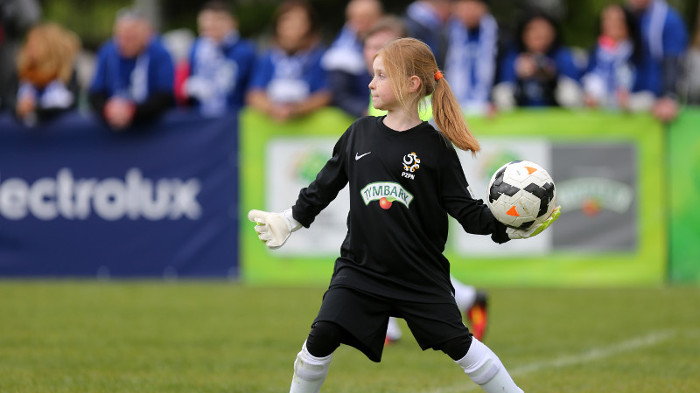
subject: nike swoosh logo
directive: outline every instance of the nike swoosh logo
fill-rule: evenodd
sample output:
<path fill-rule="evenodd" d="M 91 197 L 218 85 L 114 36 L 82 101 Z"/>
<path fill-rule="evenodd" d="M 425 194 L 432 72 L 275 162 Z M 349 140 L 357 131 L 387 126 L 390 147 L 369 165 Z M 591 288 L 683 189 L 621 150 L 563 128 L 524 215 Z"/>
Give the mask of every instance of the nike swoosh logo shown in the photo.
<path fill-rule="evenodd" d="M 369 154 L 371 154 L 371 151 L 360 155 L 358 154 L 360 153 L 356 153 L 355 158 L 356 161 Z"/>

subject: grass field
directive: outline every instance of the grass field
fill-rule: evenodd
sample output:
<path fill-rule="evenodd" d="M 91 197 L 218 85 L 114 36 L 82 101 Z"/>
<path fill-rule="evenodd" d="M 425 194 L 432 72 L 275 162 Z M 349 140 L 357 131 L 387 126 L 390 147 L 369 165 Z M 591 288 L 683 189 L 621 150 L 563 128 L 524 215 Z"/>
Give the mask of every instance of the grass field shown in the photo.
<path fill-rule="evenodd" d="M 0 393 L 236 392 L 288 392 L 293 361 L 319 305 L 324 288 L 272 288 L 250 287 L 224 282 L 0 281 Z M 491 289 L 491 325 L 485 342 L 494 349 L 526 392 L 551 393 L 601 392 L 624 393 L 700 393 L 700 288 L 616 289 Z M 435 351 L 421 352 L 406 329 L 406 339 L 386 349 L 382 363 L 374 364 L 352 348 L 342 347 L 337 351 L 323 391 L 339 393 L 363 392 L 440 393 L 480 391 L 447 356 Z"/>

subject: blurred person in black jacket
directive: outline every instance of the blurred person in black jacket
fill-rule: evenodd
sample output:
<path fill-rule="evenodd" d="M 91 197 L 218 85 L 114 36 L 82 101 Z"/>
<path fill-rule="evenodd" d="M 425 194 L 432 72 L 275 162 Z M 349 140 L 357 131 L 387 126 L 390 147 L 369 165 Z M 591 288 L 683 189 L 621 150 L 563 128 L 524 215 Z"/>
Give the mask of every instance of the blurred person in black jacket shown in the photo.
<path fill-rule="evenodd" d="M 15 57 L 24 35 L 29 29 L 34 24 L 39 20 L 41 14 L 39 4 L 34 0 L 0 0 L 0 111 L 8 109 L 14 108 L 15 95 L 17 87 L 17 78 Z"/>

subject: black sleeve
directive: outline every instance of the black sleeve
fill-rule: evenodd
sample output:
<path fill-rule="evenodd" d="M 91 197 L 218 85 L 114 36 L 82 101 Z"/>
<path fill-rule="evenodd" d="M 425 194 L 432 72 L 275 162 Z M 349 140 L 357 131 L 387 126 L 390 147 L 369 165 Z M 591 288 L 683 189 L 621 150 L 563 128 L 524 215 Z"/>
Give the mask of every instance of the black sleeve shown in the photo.
<path fill-rule="evenodd" d="M 59 115 L 68 112 L 72 111 L 75 109 L 72 104 L 71 107 L 63 108 L 40 108 L 36 110 L 37 118 L 39 122 L 45 122 L 55 118 Z"/>
<path fill-rule="evenodd" d="M 319 173 L 314 181 L 307 187 L 302 189 L 295 204 L 292 208 L 293 217 L 305 227 L 309 227 L 319 213 L 334 200 L 340 190 L 344 188 L 348 181 L 346 166 L 346 148 L 352 126 L 341 137 L 336 144 L 333 150 L 333 154 Z"/>
<path fill-rule="evenodd" d="M 467 233 L 484 235 L 491 234 L 492 240 L 497 243 L 506 243 L 509 239 L 506 233 L 506 227 L 495 218 L 486 204 L 481 200 L 474 199 L 468 189 L 468 185 L 462 168 L 454 148 L 450 147 L 444 157 L 440 180 L 441 203 L 443 208 L 460 223 Z"/>
<path fill-rule="evenodd" d="M 96 115 L 97 115 L 104 120 L 104 109 L 109 98 L 106 92 L 99 91 L 97 92 L 90 92 L 88 98 L 91 106 Z"/>
<path fill-rule="evenodd" d="M 338 107 L 354 117 L 361 117 L 365 115 L 369 105 L 369 89 L 363 97 L 353 94 L 353 75 L 345 72 L 344 71 L 328 71 L 328 81 L 332 92 L 334 104 Z"/>
<path fill-rule="evenodd" d="M 140 124 L 154 119 L 169 108 L 173 106 L 174 102 L 174 98 L 172 92 L 154 92 L 143 102 L 137 105 L 134 115 L 133 124 Z"/>
<path fill-rule="evenodd" d="M 677 95 L 678 81 L 682 71 L 682 61 L 680 56 L 664 56 L 662 63 L 662 95 L 665 96 L 675 98 Z"/>

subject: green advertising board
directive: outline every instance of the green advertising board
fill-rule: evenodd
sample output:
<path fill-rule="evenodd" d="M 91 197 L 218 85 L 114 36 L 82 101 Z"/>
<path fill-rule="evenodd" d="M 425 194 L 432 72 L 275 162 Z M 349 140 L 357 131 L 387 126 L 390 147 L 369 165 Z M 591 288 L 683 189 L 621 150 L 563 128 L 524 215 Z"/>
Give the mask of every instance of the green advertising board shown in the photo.
<path fill-rule="evenodd" d="M 670 219 L 670 252 L 671 256 L 670 277 L 671 281 L 682 283 L 700 283 L 700 109 L 695 108 L 685 110 L 671 125 L 668 131 L 669 137 Z"/>
<path fill-rule="evenodd" d="M 573 198 L 581 189 L 598 190 L 598 194 L 618 195 L 617 188 L 607 189 L 598 181 L 597 186 L 575 187 L 582 182 L 568 182 L 569 197 L 563 198 L 567 182 L 562 182 L 562 198 L 568 205 L 559 222 L 554 225 L 547 245 L 536 252 L 502 254 L 469 255 L 458 244 L 463 231 L 453 224 L 450 237 L 445 254 L 450 259 L 453 275 L 469 284 L 487 286 L 606 286 L 659 284 L 664 281 L 667 268 L 667 248 L 664 200 L 664 143 L 662 126 L 649 116 L 585 111 L 542 110 L 503 114 L 493 118 L 468 118 L 469 126 L 479 139 L 497 144 L 525 146 L 532 140 L 552 157 L 553 162 L 566 163 L 568 156 L 585 160 L 590 150 L 592 157 L 614 157 L 606 168 L 587 163 L 595 172 L 581 177 L 589 180 L 618 169 L 616 163 L 625 164 L 624 172 L 630 179 L 622 190 L 629 196 L 626 213 L 630 218 L 620 245 L 593 238 L 592 243 L 576 248 L 574 216 L 593 217 L 587 225 L 604 216 L 609 220 L 587 232 L 600 232 L 610 239 L 620 237 L 618 233 L 604 233 L 611 230 L 608 224 L 623 220 L 605 200 Z M 284 191 L 287 205 L 279 202 L 280 179 L 276 174 L 294 169 L 299 177 L 310 181 L 309 172 L 315 173 L 322 164 L 318 159 L 308 160 L 300 167 L 285 151 L 284 146 L 307 147 L 316 152 L 305 156 L 330 155 L 333 144 L 353 121 L 337 109 L 326 109 L 306 118 L 285 123 L 278 123 L 257 112 L 248 110 L 241 113 L 241 181 L 241 256 L 242 280 L 252 284 L 285 285 L 324 285 L 329 281 L 342 238 L 289 252 L 286 248 L 270 251 L 258 240 L 252 224 L 245 219 L 250 209 L 280 209 L 293 203 L 299 189 Z M 571 173 L 588 168 L 569 165 Z M 320 140 L 322 149 L 309 147 Z M 318 239 L 325 239 L 326 233 L 318 233 Z M 290 241 L 299 236 L 297 231 Z"/>

